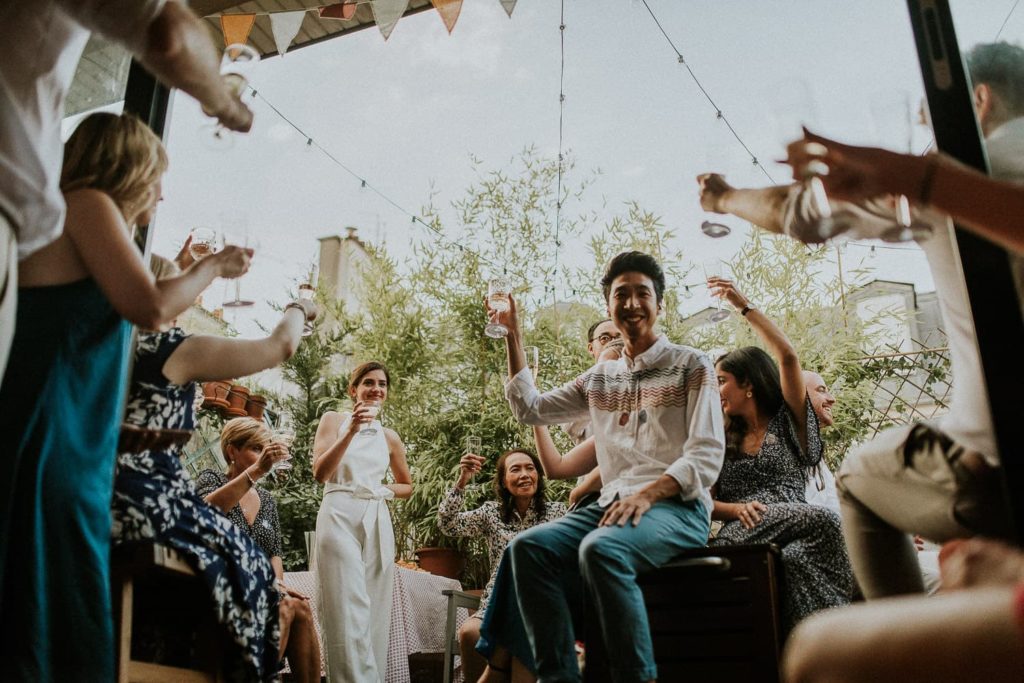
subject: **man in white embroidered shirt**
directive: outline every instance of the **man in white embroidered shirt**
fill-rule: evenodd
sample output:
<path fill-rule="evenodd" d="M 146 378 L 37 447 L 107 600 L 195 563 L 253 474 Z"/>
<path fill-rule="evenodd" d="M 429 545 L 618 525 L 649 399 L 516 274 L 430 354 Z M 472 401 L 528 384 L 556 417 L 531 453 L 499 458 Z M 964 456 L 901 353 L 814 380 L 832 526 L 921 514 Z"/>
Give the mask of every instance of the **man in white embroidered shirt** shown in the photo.
<path fill-rule="evenodd" d="M 562 387 L 540 395 L 524 362 L 514 302 L 509 313 L 497 314 L 510 330 L 507 340 L 510 378 L 505 392 L 517 420 L 533 425 L 564 423 L 590 414 L 594 438 L 565 457 L 558 467 L 560 476 L 571 477 L 599 465 L 604 479 L 600 498 L 563 518 L 522 533 L 510 546 L 512 574 L 539 681 L 581 681 L 574 651 L 573 623 L 580 621 L 584 601 L 595 607 L 605 641 L 616 649 L 615 681 L 651 681 L 657 677 L 645 608 L 635 575 L 667 563 L 684 549 L 703 546 L 708 538 L 711 503 L 708 488 L 716 481 L 724 456 L 723 419 L 713 365 L 704 353 L 671 342 L 655 331 L 665 285 L 662 269 L 653 257 L 639 252 L 623 252 L 611 260 L 601 282 L 609 314 L 624 339 L 624 355 L 618 360 L 601 362 Z"/>

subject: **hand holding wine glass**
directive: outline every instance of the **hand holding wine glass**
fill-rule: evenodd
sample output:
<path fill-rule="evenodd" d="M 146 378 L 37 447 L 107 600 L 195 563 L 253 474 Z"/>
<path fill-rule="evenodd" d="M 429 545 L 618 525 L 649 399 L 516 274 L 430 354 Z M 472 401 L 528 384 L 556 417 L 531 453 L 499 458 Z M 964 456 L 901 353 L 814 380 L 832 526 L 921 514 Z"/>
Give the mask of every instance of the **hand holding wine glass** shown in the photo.
<path fill-rule="evenodd" d="M 490 317 L 489 321 L 484 330 L 487 336 L 498 339 L 506 336 L 510 329 L 499 320 L 500 314 L 510 311 L 511 284 L 508 278 L 504 276 L 495 276 L 488 281 L 487 305 L 489 312 L 496 314 Z"/>

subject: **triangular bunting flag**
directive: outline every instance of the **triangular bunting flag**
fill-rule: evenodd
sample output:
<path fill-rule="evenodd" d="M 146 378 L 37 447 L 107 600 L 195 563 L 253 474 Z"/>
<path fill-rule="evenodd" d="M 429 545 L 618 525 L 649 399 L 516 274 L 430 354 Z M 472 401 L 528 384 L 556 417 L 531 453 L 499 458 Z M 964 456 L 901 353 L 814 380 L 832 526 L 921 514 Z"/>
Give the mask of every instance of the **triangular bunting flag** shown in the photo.
<path fill-rule="evenodd" d="M 511 16 L 518 0 L 498 0 L 507 13 L 508 17 L 512 17 Z"/>
<path fill-rule="evenodd" d="M 442 19 L 450 35 L 453 30 L 460 13 L 463 0 L 431 0 L 433 5 Z"/>
<path fill-rule="evenodd" d="M 352 1 L 319 8 L 319 16 L 324 19 L 351 20 L 355 15 L 357 8 L 357 3 Z"/>
<path fill-rule="evenodd" d="M 409 3 L 409 0 L 374 0 L 371 5 L 375 21 L 385 40 L 387 40 L 398 21 L 403 15 Z"/>
<path fill-rule="evenodd" d="M 253 26 L 256 16 L 255 14 L 227 14 L 220 17 L 221 26 L 225 42 L 225 46 L 236 44 L 246 44 L 251 30 Z"/>
<path fill-rule="evenodd" d="M 284 55 L 288 48 L 300 29 L 307 11 L 303 11 L 281 12 L 271 13 L 270 18 L 272 31 L 277 49 L 279 55 Z"/>

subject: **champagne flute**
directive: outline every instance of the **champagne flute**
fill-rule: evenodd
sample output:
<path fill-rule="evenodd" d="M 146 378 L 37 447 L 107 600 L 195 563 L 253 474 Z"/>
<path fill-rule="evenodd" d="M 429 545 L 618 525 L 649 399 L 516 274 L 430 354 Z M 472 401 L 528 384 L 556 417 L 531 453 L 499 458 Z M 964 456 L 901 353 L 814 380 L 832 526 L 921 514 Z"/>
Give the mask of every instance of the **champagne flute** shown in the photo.
<path fill-rule="evenodd" d="M 217 252 L 218 250 L 218 235 L 216 231 L 210 228 L 200 227 L 194 227 L 189 234 L 189 252 L 194 261 L 198 262 L 204 258 Z"/>
<path fill-rule="evenodd" d="M 725 264 L 720 258 L 714 258 L 702 261 L 702 267 L 706 282 L 712 278 L 723 278 L 725 274 Z M 726 320 L 731 314 L 729 310 L 722 308 L 721 298 L 712 294 L 716 307 L 716 311 L 709 316 L 710 321 L 717 324 Z"/>
<path fill-rule="evenodd" d="M 255 49 L 245 44 L 237 43 L 226 46 L 222 55 L 220 69 L 221 76 L 226 86 L 233 96 L 240 98 L 248 84 L 248 77 L 256 63 L 260 60 L 260 55 Z M 234 142 L 234 138 L 231 132 L 218 122 L 203 126 L 204 140 L 207 146 L 215 150 L 224 150 L 230 148 Z M 213 112 L 204 107 L 202 112 L 208 116 L 214 116 Z"/>
<path fill-rule="evenodd" d="M 381 402 L 378 400 L 367 400 L 363 405 L 370 417 L 376 419 L 379 413 L 381 406 Z M 371 422 L 362 428 L 359 433 L 362 435 L 375 435 L 378 431 L 376 426 Z"/>
<path fill-rule="evenodd" d="M 464 454 L 480 455 L 482 448 L 482 439 L 478 436 L 467 436 L 465 439 L 465 449 Z"/>
<path fill-rule="evenodd" d="M 536 381 L 539 370 L 539 348 L 535 346 L 525 346 L 523 349 L 528 367 L 530 368 L 534 381 Z"/>
<path fill-rule="evenodd" d="M 272 442 L 281 444 L 290 450 L 295 438 L 294 431 L 288 427 L 280 427 L 272 432 Z M 271 471 L 285 470 L 292 469 L 291 456 L 290 452 L 288 458 L 275 462 Z"/>
<path fill-rule="evenodd" d="M 487 302 L 490 309 L 497 312 L 507 312 L 510 308 L 510 298 L 511 286 L 508 278 L 504 276 L 497 276 L 489 280 Z M 488 337 L 499 339 L 505 337 L 509 331 L 507 326 L 495 321 L 487 324 L 484 330 Z"/>

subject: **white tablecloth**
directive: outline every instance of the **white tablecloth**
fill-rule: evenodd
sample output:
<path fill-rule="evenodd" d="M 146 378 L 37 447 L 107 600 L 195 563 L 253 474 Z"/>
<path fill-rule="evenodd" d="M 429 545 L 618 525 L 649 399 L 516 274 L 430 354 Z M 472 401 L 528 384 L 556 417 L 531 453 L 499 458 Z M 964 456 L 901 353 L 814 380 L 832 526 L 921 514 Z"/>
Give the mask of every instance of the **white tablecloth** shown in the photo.
<path fill-rule="evenodd" d="M 445 631 L 447 616 L 447 598 L 441 594 L 441 590 L 450 589 L 461 590 L 461 585 L 458 581 L 424 572 L 412 570 L 396 565 L 390 632 L 390 639 L 386 677 L 386 683 L 408 683 L 410 679 L 408 656 L 412 653 L 445 652 Z M 313 598 L 313 611 L 319 636 L 320 630 L 320 619 L 316 609 L 316 577 L 310 572 L 292 572 L 284 574 L 284 580 L 287 585 Z M 466 610 L 460 608 L 457 620 L 457 627 L 467 616 Z"/>

